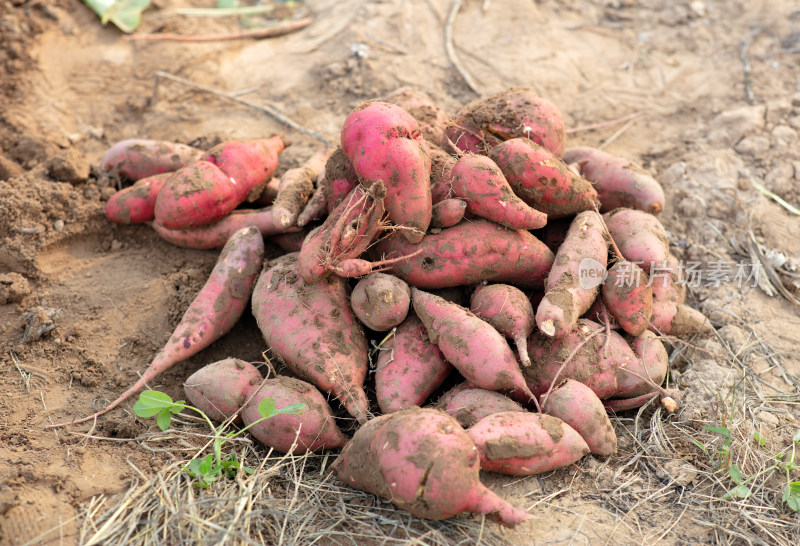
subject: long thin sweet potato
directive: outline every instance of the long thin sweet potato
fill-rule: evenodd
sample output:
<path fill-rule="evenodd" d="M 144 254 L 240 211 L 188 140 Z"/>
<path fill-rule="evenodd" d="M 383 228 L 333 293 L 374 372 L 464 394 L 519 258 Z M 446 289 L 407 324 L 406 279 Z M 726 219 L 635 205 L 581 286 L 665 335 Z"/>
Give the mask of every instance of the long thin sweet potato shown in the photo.
<path fill-rule="evenodd" d="M 183 144 L 147 139 L 127 139 L 114 144 L 104 155 L 100 163 L 100 168 L 105 171 L 117 170 L 121 176 L 134 181 L 154 175 L 174 171 L 197 160 L 203 154 L 202 150 Z"/>
<path fill-rule="evenodd" d="M 221 251 L 219 258 L 206 283 L 189 306 L 177 328 L 164 346 L 133 386 L 99 412 L 75 421 L 51 426 L 60 426 L 80 423 L 91 420 L 112 410 L 140 390 L 161 373 L 178 363 L 201 351 L 230 330 L 239 319 L 250 297 L 254 282 L 260 268 L 264 252 L 263 238 L 255 227 L 246 227 L 234 233 Z"/>
<path fill-rule="evenodd" d="M 282 358 L 292 372 L 338 399 L 349 413 L 362 423 L 367 419 L 368 403 L 363 387 L 367 371 L 367 341 L 360 323 L 353 316 L 349 303 L 349 289 L 345 280 L 335 275 L 329 276 L 310 284 L 299 275 L 297 253 L 290 253 L 270 262 L 260 276 L 253 292 L 252 309 L 264 338 L 269 347 Z"/>

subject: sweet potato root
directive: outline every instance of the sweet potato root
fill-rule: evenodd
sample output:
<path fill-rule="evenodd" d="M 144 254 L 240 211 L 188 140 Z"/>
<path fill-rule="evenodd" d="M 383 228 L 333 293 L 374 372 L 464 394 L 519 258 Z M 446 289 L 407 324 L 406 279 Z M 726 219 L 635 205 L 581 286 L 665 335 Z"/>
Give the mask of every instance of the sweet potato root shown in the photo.
<path fill-rule="evenodd" d="M 282 358 L 292 372 L 313 384 L 325 393 L 330 393 L 341 402 L 347 411 L 361 423 L 366 422 L 368 405 L 363 386 L 367 371 L 367 343 L 362 327 L 352 314 L 349 303 L 349 289 L 344 279 L 334 275 L 312 283 L 306 283 L 298 273 L 298 254 L 290 253 L 270 262 L 260 276 L 253 292 L 252 309 L 264 338 L 271 349 Z"/>
<path fill-rule="evenodd" d="M 234 233 L 221 251 L 219 258 L 206 283 L 190 305 L 171 337 L 133 386 L 99 412 L 75 421 L 52 426 L 60 426 L 88 421 L 108 412 L 145 387 L 147 383 L 172 366 L 201 351 L 230 330 L 239 319 L 248 301 L 263 258 L 264 249 L 262 235 L 253 227 L 246 227 Z"/>
<path fill-rule="evenodd" d="M 440 386 L 453 370 L 452 365 L 447 362 L 438 346 L 429 341 L 426 328 L 415 314 L 410 313 L 404 322 L 398 326 L 393 336 L 383 344 L 377 358 L 375 377 L 375 388 L 378 405 L 384 414 L 416 406 L 421 406 L 430 395 Z"/>
<path fill-rule="evenodd" d="M 273 206 L 273 217 L 277 227 L 283 229 L 296 225 L 300 214 L 314 191 L 315 184 L 320 174 L 323 170 L 332 150 L 328 149 L 323 149 L 314 154 L 300 167 L 288 170 L 281 176 L 277 194 Z"/>
<path fill-rule="evenodd" d="M 100 168 L 104 171 L 110 171 L 114 169 L 123 177 L 135 181 L 158 174 L 175 171 L 197 160 L 202 155 L 203 151 L 187 145 L 163 141 L 144 139 L 131 139 L 121 141 L 113 145 L 104 155 L 100 163 Z"/>
<path fill-rule="evenodd" d="M 606 224 L 609 232 L 622 254 L 621 258 L 640 265 L 646 272 L 651 273 L 652 267 L 667 260 L 669 256 L 669 241 L 664 227 L 655 216 L 639 210 L 627 209 L 617 209 L 603 215 Z"/>
<path fill-rule="evenodd" d="M 354 288 L 351 297 L 351 306 L 356 317 L 366 326 L 371 329 L 380 332 L 387 331 L 404 321 L 408 313 L 410 302 L 410 290 L 407 284 L 397 277 L 382 273 L 372 273 L 361 279 Z"/>
<path fill-rule="evenodd" d="M 603 403 L 589 387 L 575 380 L 567 379 L 546 398 L 541 400 L 542 409 L 547 414 L 559 418 L 580 434 L 593 454 L 604 456 L 613 455 L 617 450 L 617 439 L 614 429 L 604 408 Z"/>
<path fill-rule="evenodd" d="M 132 186 L 122 189 L 112 196 L 106 204 L 105 212 L 108 219 L 121 224 L 131 224 L 147 222 L 154 219 L 154 212 L 156 197 L 166 182 L 173 174 L 169 172 L 149 176 L 139 180 Z"/>
<path fill-rule="evenodd" d="M 203 367 L 187 378 L 183 385 L 187 398 L 191 405 L 201 410 L 211 419 L 222 422 L 239 412 L 253 388 L 261 383 L 262 377 L 257 368 L 248 362 L 233 358 L 228 358 Z M 241 415 L 237 415 L 233 422 L 238 425 L 242 422 Z"/>
<path fill-rule="evenodd" d="M 459 223 L 463 218 L 467 208 L 467 204 L 464 200 L 455 198 L 449 198 L 438 202 L 433 205 L 431 224 L 431 228 L 446 228 L 451 227 Z"/>
<path fill-rule="evenodd" d="M 647 330 L 630 342 L 637 359 L 633 362 L 617 369 L 617 381 L 618 387 L 612 398 L 633 398 L 656 390 L 664 380 L 668 371 L 669 363 L 668 355 L 662 343 L 655 334 Z"/>
<path fill-rule="evenodd" d="M 527 339 L 532 333 L 535 327 L 534 311 L 528 298 L 523 292 L 513 286 L 502 284 L 480 285 L 472 294 L 470 310 L 478 316 L 489 323 L 503 335 L 513 340 L 517 348 L 520 361 L 524 366 L 530 366 L 531 362 L 527 350 Z"/>
<path fill-rule="evenodd" d="M 291 143 L 279 135 L 273 137 L 264 139 L 234 140 L 224 142 L 212 148 L 201 156 L 201 160 L 210 162 L 215 165 L 229 178 L 233 179 L 238 189 L 239 194 L 243 196 L 239 202 L 242 202 L 253 189 L 270 181 L 277 166 L 279 154 Z"/>
<path fill-rule="evenodd" d="M 608 275 L 602 285 L 602 299 L 609 312 L 624 331 L 634 336 L 638 336 L 647 329 L 649 318 L 652 314 L 653 298 L 653 291 L 646 273 L 638 265 L 621 259 L 608 269 Z"/>
<path fill-rule="evenodd" d="M 349 486 L 389 500 L 394 504 L 418 517 L 440 521 L 465 511 L 486 515 L 502 524 L 511 527 L 530 518 L 528 514 L 512 506 L 481 484 L 479 480 L 479 458 L 472 440 L 453 418 L 438 410 L 414 408 L 374 418 L 359 429 L 333 464 L 339 480 Z"/>
<path fill-rule="evenodd" d="M 653 306 L 653 312 L 648 329 L 656 333 L 677 336 L 707 333 L 713 331 L 713 326 L 703 313 L 687 305 L 669 301 L 654 301 Z"/>
<path fill-rule="evenodd" d="M 447 404 L 436 406 L 455 418 L 465 429 L 470 427 L 485 417 L 497 413 L 513 411 L 524 412 L 525 410 L 520 404 L 497 392 L 476 388 L 462 390 L 448 399 Z"/>
<path fill-rule="evenodd" d="M 577 163 L 581 174 L 592 183 L 597 191 L 601 205 L 601 213 L 622 207 L 640 210 L 653 214 L 661 213 L 665 200 L 664 191 L 660 184 L 640 166 L 626 159 L 620 158 L 598 149 L 587 147 L 577 147 L 566 150 L 563 159 L 568 164 Z"/>
<path fill-rule="evenodd" d="M 512 411 L 492 414 L 484 418 L 468 429 L 467 433 L 479 451 L 481 469 L 513 475 L 525 476 L 538 474 L 570 465 L 589 453 L 589 448 L 578 432 L 558 418 L 543 414 Z"/>
<path fill-rule="evenodd" d="M 370 250 L 370 256 L 390 258 L 409 255 L 421 249 L 421 253 L 393 265 L 391 270 L 411 285 L 426 289 L 436 289 L 471 284 L 483 281 L 503 282 L 523 287 L 541 287 L 553 263 L 553 253 L 529 232 L 524 230 L 509 230 L 487 220 L 476 220 L 469 222 L 462 222 L 437 234 L 429 234 L 418 244 L 410 244 L 401 237 L 393 236 L 380 241 Z"/>

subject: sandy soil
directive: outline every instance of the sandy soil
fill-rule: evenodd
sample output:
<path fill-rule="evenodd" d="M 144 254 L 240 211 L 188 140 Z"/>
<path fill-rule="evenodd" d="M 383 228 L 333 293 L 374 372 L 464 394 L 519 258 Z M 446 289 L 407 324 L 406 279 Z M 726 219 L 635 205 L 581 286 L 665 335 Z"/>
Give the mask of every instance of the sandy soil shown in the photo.
<path fill-rule="evenodd" d="M 448 0 L 307 1 L 315 22 L 300 32 L 272 40 L 193 43 L 123 41 L 115 28 L 103 26 L 79 0 L 13 1 L 0 4 L 0 348 L 0 543 L 76 543 L 85 505 L 95 496 L 123 493 L 137 471 L 157 472 L 165 456 L 119 439 L 132 438 L 152 425 L 121 409 L 99 420 L 92 432 L 99 440 L 44 427 L 49 423 L 83 416 L 104 405 L 132 382 L 166 340 L 215 262 L 216 253 L 178 249 L 162 241 L 148 226 L 113 226 L 103 215 L 104 202 L 115 192 L 115 181 L 96 175 L 97 161 L 110 144 L 129 137 L 164 139 L 206 148 L 225 139 L 258 137 L 283 132 L 295 143 L 282 156 L 282 169 L 296 165 L 320 146 L 315 140 L 286 128 L 262 112 L 161 79 L 154 95 L 154 73 L 163 71 L 276 108 L 334 142 L 346 113 L 363 102 L 407 84 L 427 92 L 449 113 L 476 97 L 447 59 L 442 31 L 452 3 Z M 750 228 L 758 242 L 791 258 L 800 256 L 800 220 L 754 189 L 756 181 L 795 206 L 800 206 L 800 11 L 794 1 L 548 0 L 466 1 L 452 27 L 456 52 L 484 95 L 516 85 L 529 86 L 559 106 L 570 129 L 569 143 L 593 145 L 640 162 L 664 183 L 669 203 L 661 216 L 676 254 L 708 271 L 717 263 L 752 263 L 730 243 L 744 241 Z M 774 401 L 799 394 L 798 307 L 757 287 L 703 281 L 691 290 L 691 300 L 719 326 L 719 338 L 693 341 L 696 347 L 675 358 L 672 380 L 686 391 L 684 412 L 673 418 L 689 424 L 717 420 L 713 393 L 732 389 L 729 347 L 758 378 L 771 398 L 749 417 L 772 443 L 785 446 L 798 427 L 797 403 Z M 526 509 L 548 492 L 568 491 L 532 508 L 533 521 L 506 535 L 511 542 L 646 543 L 715 543 L 738 539 L 681 511 L 682 486 L 650 505 L 620 504 L 613 500 L 621 475 L 652 479 L 627 465 L 638 449 L 631 434 L 620 434 L 620 456 L 607 462 L 587 457 L 579 468 L 527 480 L 489 477 L 494 489 Z M 182 380 L 204 364 L 229 356 L 257 362 L 266 347 L 250 314 L 223 340 L 161 376 L 156 387 L 180 398 Z M 237 30 L 237 21 L 192 19 L 169 12 L 175 7 L 209 5 L 214 2 L 159 0 L 145 15 L 141 31 L 196 34 Z M 53 329 L 23 344 L 24 327 L 34 320 Z M 777 365 L 747 352 L 762 341 L 781 360 Z M 681 459 L 691 466 L 705 456 L 686 441 Z M 798 516 L 780 505 L 778 491 L 774 508 L 796 527 Z M 593 129 L 585 126 L 634 115 L 630 119 Z M 797 292 L 788 275 L 782 277 L 788 291 Z M 42 307 L 33 319 L 24 313 Z"/>

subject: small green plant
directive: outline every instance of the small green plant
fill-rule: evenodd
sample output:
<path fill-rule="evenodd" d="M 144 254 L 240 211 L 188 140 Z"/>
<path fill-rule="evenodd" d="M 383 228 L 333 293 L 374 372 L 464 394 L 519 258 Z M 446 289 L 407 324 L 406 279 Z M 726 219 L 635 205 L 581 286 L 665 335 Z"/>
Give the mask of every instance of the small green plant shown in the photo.
<path fill-rule="evenodd" d="M 172 417 L 187 409 L 198 413 L 208 424 L 214 433 L 213 452 L 201 458 L 193 458 L 183 468 L 186 473 L 197 481 L 195 485 L 204 489 L 209 487 L 220 477 L 234 477 L 240 466 L 247 474 L 252 474 L 253 470 L 240 464 L 235 454 L 231 454 L 225 459 L 222 455 L 222 447 L 225 442 L 239 435 L 264 420 L 279 414 L 297 415 L 305 408 L 305 404 L 300 403 L 277 409 L 274 398 L 263 398 L 257 409 L 262 418 L 241 429 L 226 432 L 229 424 L 223 423 L 217 427 L 203 411 L 187 404 L 184 400 L 175 401 L 167 394 L 157 391 L 146 390 L 141 393 L 138 400 L 133 406 L 133 411 L 137 416 L 145 418 L 156 417 L 157 424 L 163 432 L 171 426 Z"/>

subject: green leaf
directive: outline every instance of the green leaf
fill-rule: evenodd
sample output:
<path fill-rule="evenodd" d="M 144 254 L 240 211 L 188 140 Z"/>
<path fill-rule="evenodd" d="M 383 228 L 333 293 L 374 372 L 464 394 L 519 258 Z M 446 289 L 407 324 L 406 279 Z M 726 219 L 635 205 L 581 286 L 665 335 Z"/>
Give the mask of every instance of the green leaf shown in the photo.
<path fill-rule="evenodd" d="M 274 414 L 275 410 L 275 399 L 267 397 L 263 399 L 259 404 L 257 408 L 259 414 L 266 418 L 270 417 Z"/>
<path fill-rule="evenodd" d="M 793 436 L 793 442 L 796 443 L 800 443 L 800 428 L 797 433 Z"/>
<path fill-rule="evenodd" d="M 708 451 L 706 447 L 694 438 L 688 438 L 689 442 L 690 441 L 707 455 L 708 455 Z"/>
<path fill-rule="evenodd" d="M 795 512 L 800 511 L 800 482 L 787 483 L 783 493 L 782 500 L 788 507 Z"/>
<path fill-rule="evenodd" d="M 184 400 L 180 400 L 173 403 L 172 407 L 170 409 L 171 413 L 176 415 L 182 412 L 187 406 Z"/>
<path fill-rule="evenodd" d="M 307 404 L 301 403 L 297 403 L 274 411 L 275 414 L 300 414 L 305 408 Z"/>
<path fill-rule="evenodd" d="M 727 493 L 721 498 L 726 500 L 730 499 L 734 497 L 744 499 L 748 498 L 750 496 L 751 492 L 750 488 L 744 485 L 739 485 Z"/>
<path fill-rule="evenodd" d="M 766 438 L 765 438 L 757 432 L 754 432 L 754 436 L 753 434 L 755 440 L 761 447 L 765 446 L 767 442 Z"/>
<path fill-rule="evenodd" d="M 725 437 L 731 437 L 731 432 L 727 427 L 705 426 L 703 428 L 708 431 L 716 433 L 721 435 Z"/>
<path fill-rule="evenodd" d="M 742 484 L 742 476 L 741 471 L 737 464 L 732 464 L 729 470 L 729 474 L 732 481 L 737 484 Z"/>
<path fill-rule="evenodd" d="M 141 22 L 141 14 L 150 4 L 152 0 L 84 0 L 84 3 L 97 14 L 101 18 L 101 22 L 105 24 L 110 21 L 122 31 L 128 33 L 134 32 Z"/>
<path fill-rule="evenodd" d="M 254 469 L 251 468 L 246 466 L 241 466 L 242 470 L 249 475 L 253 475 L 254 473 Z"/>
<path fill-rule="evenodd" d="M 133 406 L 133 410 L 136 415 L 142 417 L 152 417 L 158 415 L 162 409 L 169 408 L 172 406 L 173 402 L 170 396 L 164 393 L 157 391 L 152 391 L 148 390 L 140 393 L 139 399 Z"/>
<path fill-rule="evenodd" d="M 239 7 L 240 4 L 238 0 L 218 0 L 217 4 L 217 8 L 232 8 Z"/>
<path fill-rule="evenodd" d="M 157 425 L 162 431 L 166 431 L 170 427 L 171 421 L 171 413 L 169 409 L 164 409 L 159 412 L 157 419 Z"/>
<path fill-rule="evenodd" d="M 197 478 L 199 477 L 201 473 L 199 468 L 201 463 L 202 463 L 202 459 L 196 459 L 196 458 L 189 461 L 188 466 L 184 467 L 184 468 L 192 477 Z"/>

